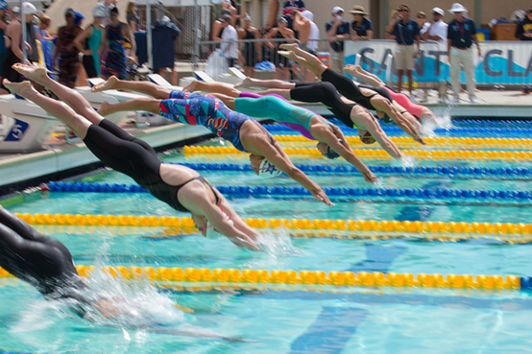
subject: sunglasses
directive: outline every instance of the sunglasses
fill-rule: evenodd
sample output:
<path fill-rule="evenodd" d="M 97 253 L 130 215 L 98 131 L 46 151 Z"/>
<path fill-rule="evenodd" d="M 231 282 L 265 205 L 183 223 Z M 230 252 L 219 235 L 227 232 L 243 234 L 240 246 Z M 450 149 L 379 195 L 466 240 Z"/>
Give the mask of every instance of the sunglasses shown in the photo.
<path fill-rule="evenodd" d="M 407 9 L 399 9 L 396 11 L 401 12 L 409 12 L 409 10 Z"/>

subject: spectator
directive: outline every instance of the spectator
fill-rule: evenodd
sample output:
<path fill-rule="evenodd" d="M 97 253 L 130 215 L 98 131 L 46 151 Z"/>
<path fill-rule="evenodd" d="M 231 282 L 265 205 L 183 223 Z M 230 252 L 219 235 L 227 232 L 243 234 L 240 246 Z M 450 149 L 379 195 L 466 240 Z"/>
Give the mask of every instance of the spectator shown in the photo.
<path fill-rule="evenodd" d="M 227 16 L 231 16 L 231 11 L 227 10 L 222 10 L 222 14 L 221 17 L 214 21 L 211 31 L 211 39 L 214 41 L 222 41 L 221 37 L 224 29 L 222 25 L 223 23 L 222 17 Z"/>
<path fill-rule="evenodd" d="M 426 12 L 421 11 L 420 10 L 416 16 L 416 21 L 420 30 L 420 34 L 424 33 L 428 28 L 430 25 L 431 24 L 427 21 L 427 17 L 425 13 Z"/>
<path fill-rule="evenodd" d="M 231 0 L 223 0 L 222 3 L 222 14 L 228 13 L 231 16 L 231 20 L 230 24 L 234 27 L 236 26 L 236 22 L 239 17 L 238 15 L 238 11 L 235 5 L 237 5 Z"/>
<path fill-rule="evenodd" d="M 162 20 L 155 23 L 152 29 L 153 45 L 152 51 L 153 59 L 153 69 L 158 70 L 160 75 L 164 77 L 164 72 L 167 67 L 171 69 L 171 80 L 172 85 L 177 85 L 177 74 L 175 70 L 175 53 L 174 42 L 180 33 L 180 29 L 175 24 L 171 22 L 169 17 L 163 16 Z"/>
<path fill-rule="evenodd" d="M 7 13 L 8 5 L 4 0 L 0 0 L 0 81 L 2 78 L 2 64 L 6 56 L 7 52 L 7 50 L 4 38 L 5 32 L 8 25 L 8 24 L 5 18 Z M 8 91 L 4 92 L 5 93 Z"/>
<path fill-rule="evenodd" d="M 527 11 L 526 16 L 521 22 L 519 22 L 516 28 L 515 36 L 517 39 L 524 40 L 532 40 L 532 7 L 529 7 Z"/>
<path fill-rule="evenodd" d="M 229 67 L 233 67 L 238 59 L 238 35 L 236 30 L 231 24 L 231 16 L 226 15 L 221 18 L 223 30 L 221 40 L 222 38 L 221 49 L 223 54 L 227 61 Z"/>
<path fill-rule="evenodd" d="M 454 20 L 449 23 L 448 28 L 448 55 L 451 67 L 451 73 L 453 96 L 449 102 L 453 104 L 459 103 L 460 81 L 460 65 L 463 65 L 466 76 L 467 89 L 471 103 L 479 103 L 475 93 L 475 86 L 476 86 L 474 74 L 475 69 L 473 52 L 472 47 L 473 41 L 478 49 L 478 55 L 481 56 L 481 50 L 479 44 L 475 23 L 471 19 L 464 16 L 467 11 L 460 3 L 454 3 L 449 11 L 454 15 Z"/>
<path fill-rule="evenodd" d="M 287 17 L 288 28 L 292 29 L 292 20 L 293 19 L 289 18 L 291 14 L 294 9 L 301 11 L 305 11 L 305 3 L 301 0 L 297 0 L 293 1 L 289 0 L 284 3 L 282 11 L 282 16 Z M 268 17 L 266 27 L 265 25 L 265 30 L 269 31 L 275 25 L 279 10 L 279 0 L 270 0 L 269 4 Z"/>
<path fill-rule="evenodd" d="M 128 24 L 132 33 L 139 31 L 139 25 L 140 19 L 137 13 L 137 3 L 134 1 L 130 1 L 127 6 L 126 17 L 127 24 Z"/>
<path fill-rule="evenodd" d="M 265 37 L 265 38 L 286 39 L 286 41 L 268 42 L 267 45 L 275 52 L 273 56 L 274 63 L 276 67 L 275 79 L 279 79 L 282 70 L 284 76 L 284 80 L 289 81 L 290 79 L 290 71 L 289 73 L 290 64 L 289 59 L 285 57 L 278 54 L 277 53 L 281 44 L 290 42 L 290 39 L 295 39 L 294 31 L 288 28 L 288 20 L 284 17 L 280 17 L 278 22 L 278 26 L 271 29 Z"/>
<path fill-rule="evenodd" d="M 51 24 L 51 18 L 44 13 L 39 16 L 39 25 L 35 27 L 36 36 L 37 40 L 41 43 L 42 51 L 45 63 L 46 68 L 51 71 L 53 71 L 53 66 L 52 43 L 54 37 L 49 34 L 47 30 Z"/>
<path fill-rule="evenodd" d="M 421 35 L 423 40 L 428 40 L 435 41 L 441 45 L 447 45 L 447 36 L 448 26 L 442 19 L 444 15 L 444 11 L 440 7 L 436 7 L 432 9 L 433 19 L 428 27 L 424 32 L 422 30 Z M 439 102 L 441 103 L 445 102 L 446 90 L 446 80 L 441 80 L 438 84 L 439 98 Z"/>
<path fill-rule="evenodd" d="M 371 20 L 365 17 L 367 14 L 363 6 L 354 6 L 350 12 L 353 16 L 354 20 L 351 24 L 352 33 L 351 34 L 351 38 L 353 41 L 362 40 L 369 40 L 373 39 L 373 26 Z"/>
<path fill-rule="evenodd" d="M 405 4 L 401 4 L 398 10 L 394 13 L 392 21 L 387 26 L 385 30 L 395 36 L 395 40 L 398 45 L 395 56 L 395 62 L 397 70 L 398 82 L 397 91 L 401 93 L 404 71 L 406 68 L 406 73 L 408 80 L 408 87 L 410 96 L 412 99 L 412 90 L 413 86 L 412 77 L 412 73 L 415 63 L 415 59 L 419 53 L 420 40 L 419 33 L 419 27 L 417 22 L 409 18 L 410 8 Z M 414 41 L 416 42 L 417 50 L 414 45 Z"/>
<path fill-rule="evenodd" d="M 433 20 L 429 24 L 425 31 L 421 31 L 422 39 L 435 41 L 441 44 L 447 44 L 447 36 L 448 26 L 443 20 L 444 12 L 440 7 L 436 7 L 432 9 Z"/>
<path fill-rule="evenodd" d="M 57 58 L 59 58 L 58 66 L 59 78 L 60 83 L 71 88 L 75 87 L 79 69 L 79 51 L 74 44 L 74 40 L 78 34 L 82 32 L 82 30 L 75 22 L 76 12 L 69 7 L 64 14 L 67 24 L 58 29 L 56 49 L 54 54 L 53 61 L 55 64 Z"/>
<path fill-rule="evenodd" d="M 344 64 L 344 40 L 350 39 L 349 23 L 343 20 L 344 11 L 340 6 L 335 6 L 332 11 L 333 21 L 327 23 L 326 26 L 327 37 L 329 41 L 330 46 L 333 51 L 331 58 L 331 68 L 341 74 Z"/>
<path fill-rule="evenodd" d="M 110 16 L 110 10 L 115 7 L 114 0 L 100 0 L 100 3 L 96 6 L 100 6 L 103 8 L 106 15 L 106 16 L 103 23 L 102 23 L 104 27 L 109 23 L 111 19 Z"/>
<path fill-rule="evenodd" d="M 83 55 L 82 62 L 88 77 L 91 78 L 98 77 L 100 73 L 100 58 L 98 54 L 98 50 L 101 44 L 103 32 L 102 22 L 105 20 L 105 15 L 104 8 L 98 5 L 93 11 L 93 23 L 75 37 L 74 44 Z"/>
<path fill-rule="evenodd" d="M 292 12 L 292 16 L 294 31 L 298 33 L 298 38 L 306 51 L 316 56 L 317 54 L 319 35 L 319 28 L 313 21 L 314 16 L 312 12 L 305 10 L 302 12 L 294 9 Z M 306 82 L 311 82 L 315 81 L 315 74 L 301 66 L 301 78 L 304 77 Z"/>
<path fill-rule="evenodd" d="M 126 23 L 120 22 L 118 18 L 118 8 L 114 7 L 110 10 L 110 22 L 105 26 L 98 54 L 100 57 L 105 52 L 107 53 L 103 61 L 104 65 L 102 72 L 103 78 L 108 78 L 113 75 L 120 79 L 127 79 L 127 60 L 125 48 L 126 37 L 132 39 L 132 52 L 135 53 L 135 45 L 134 38 L 130 32 L 129 27 Z"/>
<path fill-rule="evenodd" d="M 254 77 L 254 67 L 258 62 L 262 61 L 261 48 L 261 42 L 248 42 L 243 44 L 242 54 L 243 58 L 244 74 L 248 77 Z M 244 18 L 244 26 L 238 30 L 238 38 L 241 40 L 252 40 L 261 38 L 261 34 L 259 32 L 256 28 L 251 26 L 252 20 L 250 16 L 246 14 Z"/>
<path fill-rule="evenodd" d="M 7 53 L 3 63 L 3 70 L 2 68 L 3 77 L 12 82 L 17 82 L 21 80 L 21 75 L 11 67 L 16 63 L 20 63 L 24 61 L 24 53 L 22 49 L 22 26 L 18 11 L 17 13 L 18 18 L 13 17 L 11 23 L 7 26 L 5 36 L 6 41 Z M 34 5 L 28 2 L 24 2 L 22 5 L 24 9 L 24 19 L 26 27 L 26 36 L 27 62 L 38 63 L 39 59 L 39 54 L 37 49 L 35 29 L 33 22 L 34 15 L 38 12 Z M 2 83 L 1 88 L 8 91 Z"/>

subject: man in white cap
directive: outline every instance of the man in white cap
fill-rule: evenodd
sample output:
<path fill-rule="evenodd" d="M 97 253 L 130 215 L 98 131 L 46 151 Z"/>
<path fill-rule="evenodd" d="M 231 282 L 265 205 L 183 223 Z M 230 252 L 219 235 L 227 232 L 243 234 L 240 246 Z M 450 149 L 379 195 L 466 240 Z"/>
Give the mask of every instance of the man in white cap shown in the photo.
<path fill-rule="evenodd" d="M 350 39 L 350 29 L 349 22 L 343 20 L 344 9 L 338 6 L 335 6 L 332 11 L 333 21 L 326 23 L 327 38 L 333 51 L 331 58 L 331 68 L 341 74 L 344 64 L 344 41 Z"/>
<path fill-rule="evenodd" d="M 448 26 L 443 20 L 444 10 L 438 7 L 432 9 L 433 20 L 430 23 L 429 27 L 425 30 L 421 30 L 420 34 L 423 40 L 429 40 L 437 42 L 441 46 L 447 46 L 447 36 Z M 444 104 L 446 95 L 446 80 L 442 80 L 438 83 L 439 89 L 439 102 Z"/>
<path fill-rule="evenodd" d="M 482 53 L 479 45 L 475 23 L 471 19 L 464 16 L 468 11 L 460 3 L 454 3 L 449 11 L 450 13 L 454 14 L 454 20 L 449 23 L 447 37 L 447 47 L 449 60 L 451 67 L 451 78 L 452 82 L 453 96 L 448 103 L 455 104 L 459 103 L 460 81 L 460 65 L 463 65 L 466 76 L 467 89 L 471 103 L 480 103 L 475 93 L 476 84 L 474 74 L 475 67 L 474 62 L 474 56 L 472 46 L 473 42 L 477 47 L 479 57 Z"/>

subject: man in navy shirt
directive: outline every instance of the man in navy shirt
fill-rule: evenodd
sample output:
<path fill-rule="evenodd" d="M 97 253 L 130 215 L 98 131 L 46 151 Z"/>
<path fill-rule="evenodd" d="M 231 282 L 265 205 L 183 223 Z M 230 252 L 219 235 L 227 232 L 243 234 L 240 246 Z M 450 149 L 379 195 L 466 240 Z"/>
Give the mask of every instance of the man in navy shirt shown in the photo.
<path fill-rule="evenodd" d="M 520 22 L 518 24 L 516 28 L 515 36 L 517 39 L 524 40 L 532 40 L 532 7 L 530 7 L 527 11 L 526 17 Z"/>
<path fill-rule="evenodd" d="M 472 46 L 474 42 L 478 49 L 478 56 L 481 55 L 475 24 L 472 20 L 463 15 L 468 12 L 460 3 L 454 3 L 449 11 L 454 15 L 454 20 L 448 24 L 448 34 L 447 38 L 448 46 L 448 55 L 451 68 L 451 78 L 452 82 L 453 96 L 448 103 L 456 104 L 459 103 L 460 82 L 460 68 L 463 64 L 466 77 L 467 89 L 471 103 L 480 103 L 476 97 L 475 90 L 476 83 L 474 78 L 475 73 L 474 56 Z"/>
<path fill-rule="evenodd" d="M 351 24 L 352 34 L 351 38 L 353 41 L 362 40 L 369 40 L 373 39 L 373 27 L 372 23 L 369 19 L 365 17 L 367 14 L 362 6 L 354 6 L 350 13 L 354 16 L 354 20 Z"/>
<path fill-rule="evenodd" d="M 392 21 L 386 26 L 386 31 L 394 36 L 397 44 L 395 56 L 395 62 L 397 70 L 398 80 L 397 92 L 401 92 L 404 69 L 406 69 L 406 73 L 408 80 L 409 95 L 412 96 L 412 89 L 413 85 L 412 78 L 412 73 L 415 62 L 415 58 L 419 55 L 420 37 L 419 35 L 420 31 L 419 26 L 417 22 L 409 18 L 410 12 L 410 8 L 405 4 L 401 4 L 401 5 L 394 14 Z M 417 47 L 417 50 L 414 45 L 415 40 Z"/>
<path fill-rule="evenodd" d="M 332 11 L 333 21 L 326 23 L 327 38 L 333 51 L 331 58 L 331 69 L 341 73 L 344 65 L 344 41 L 350 39 L 350 35 L 349 22 L 343 20 L 344 11 L 341 7 L 335 6 Z"/>

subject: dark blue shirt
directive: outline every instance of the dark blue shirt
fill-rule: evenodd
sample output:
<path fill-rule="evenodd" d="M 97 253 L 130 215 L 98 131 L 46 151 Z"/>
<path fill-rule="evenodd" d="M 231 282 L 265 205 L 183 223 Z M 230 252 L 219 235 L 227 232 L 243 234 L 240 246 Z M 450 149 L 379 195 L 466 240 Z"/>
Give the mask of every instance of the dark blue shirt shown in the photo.
<path fill-rule="evenodd" d="M 336 31 L 336 35 L 350 34 L 349 22 L 345 21 L 343 21 L 341 25 L 339 25 Z M 332 49 L 337 52 L 340 52 L 344 50 L 344 42 L 342 41 L 335 41 L 333 42 L 329 42 Z M 333 26 L 333 21 L 326 23 L 326 30 L 328 33 L 329 29 Z"/>
<path fill-rule="evenodd" d="M 289 1 L 285 1 L 282 11 L 282 15 L 287 19 L 288 23 L 288 27 L 293 30 L 293 22 L 291 16 L 292 11 L 295 9 L 300 11 L 301 12 L 305 10 L 305 5 L 303 1 L 301 0 L 295 0 L 293 4 Z"/>
<path fill-rule="evenodd" d="M 391 34 L 395 36 L 395 41 L 396 39 L 397 44 L 404 45 L 410 45 L 414 44 L 415 36 L 419 34 L 420 30 L 417 22 L 411 19 L 409 19 L 406 25 L 401 20 L 397 21 Z"/>
<path fill-rule="evenodd" d="M 367 32 L 368 30 L 373 31 L 373 27 L 372 23 L 369 19 L 364 17 L 362 23 L 360 24 L 356 21 L 351 22 L 351 27 L 354 32 L 356 32 L 357 36 L 367 36 Z"/>
<path fill-rule="evenodd" d="M 464 18 L 464 22 L 459 22 L 456 20 L 454 20 L 448 24 L 448 37 L 451 41 L 451 46 L 459 48 L 467 48 L 471 47 L 472 43 L 472 35 L 477 33 L 474 21 L 468 18 Z"/>

